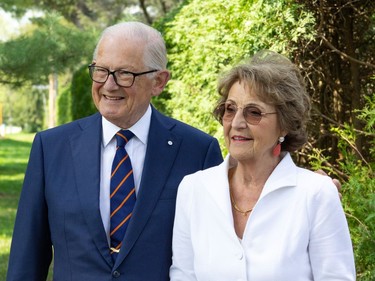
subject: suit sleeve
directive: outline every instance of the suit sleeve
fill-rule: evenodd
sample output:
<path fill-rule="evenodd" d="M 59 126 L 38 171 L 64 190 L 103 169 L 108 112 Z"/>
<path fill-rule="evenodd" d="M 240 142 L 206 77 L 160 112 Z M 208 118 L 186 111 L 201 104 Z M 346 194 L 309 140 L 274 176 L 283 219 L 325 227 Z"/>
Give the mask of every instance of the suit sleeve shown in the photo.
<path fill-rule="evenodd" d="M 48 217 L 48 210 L 45 199 L 44 192 L 44 170 L 43 149 L 41 137 L 38 133 L 34 140 L 31 151 L 28 165 L 19 202 L 12 241 L 7 277 L 6 281 L 37 281 L 46 280 L 52 257 L 52 246 L 49 228 Z"/>
<path fill-rule="evenodd" d="M 172 249 L 173 254 L 172 261 L 172 265 L 170 269 L 170 281 L 197 281 L 194 271 L 194 254 L 191 236 L 190 225 L 190 212 L 193 200 L 193 189 L 186 176 L 182 181 L 179 187 L 177 197 L 175 219 L 173 232 Z"/>
<path fill-rule="evenodd" d="M 209 145 L 205 159 L 203 170 L 211 167 L 216 166 L 222 163 L 223 161 L 223 159 L 219 144 L 217 140 L 214 137 Z"/>

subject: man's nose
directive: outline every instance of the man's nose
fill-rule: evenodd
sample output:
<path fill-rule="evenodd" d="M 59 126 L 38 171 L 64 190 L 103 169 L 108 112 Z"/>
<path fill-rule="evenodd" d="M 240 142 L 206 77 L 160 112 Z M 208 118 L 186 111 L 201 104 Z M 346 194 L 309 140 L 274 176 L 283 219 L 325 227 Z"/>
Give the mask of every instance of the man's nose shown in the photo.
<path fill-rule="evenodd" d="M 110 89 L 117 88 L 119 87 L 116 82 L 116 77 L 115 79 L 114 73 L 110 73 L 108 77 L 106 83 L 105 81 L 104 87 L 109 90 Z"/>

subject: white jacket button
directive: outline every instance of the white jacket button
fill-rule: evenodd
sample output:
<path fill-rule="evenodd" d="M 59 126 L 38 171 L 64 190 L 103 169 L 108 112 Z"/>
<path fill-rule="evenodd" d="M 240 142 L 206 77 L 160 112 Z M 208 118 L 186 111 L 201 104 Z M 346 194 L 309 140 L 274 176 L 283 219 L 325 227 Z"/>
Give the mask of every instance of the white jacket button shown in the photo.
<path fill-rule="evenodd" d="M 243 252 L 238 252 L 237 254 L 237 258 L 240 260 L 244 259 L 243 258 Z"/>

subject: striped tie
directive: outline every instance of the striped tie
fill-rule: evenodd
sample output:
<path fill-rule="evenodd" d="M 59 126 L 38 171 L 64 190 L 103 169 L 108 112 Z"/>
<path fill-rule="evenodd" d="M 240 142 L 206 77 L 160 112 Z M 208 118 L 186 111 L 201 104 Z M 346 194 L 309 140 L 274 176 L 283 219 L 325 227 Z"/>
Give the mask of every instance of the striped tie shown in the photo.
<path fill-rule="evenodd" d="M 129 223 L 136 200 L 135 187 L 131 162 L 125 148 L 126 143 L 135 135 L 130 131 L 126 130 L 121 130 L 116 133 L 117 147 L 116 152 L 112 166 L 112 170 L 110 186 L 110 239 L 111 241 L 110 250 L 114 262 L 120 250 L 125 233 Z"/>

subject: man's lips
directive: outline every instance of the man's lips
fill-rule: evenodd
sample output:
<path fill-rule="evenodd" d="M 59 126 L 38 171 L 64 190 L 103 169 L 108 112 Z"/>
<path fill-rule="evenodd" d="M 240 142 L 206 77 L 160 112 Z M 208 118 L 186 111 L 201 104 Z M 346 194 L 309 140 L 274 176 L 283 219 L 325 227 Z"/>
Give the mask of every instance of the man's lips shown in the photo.
<path fill-rule="evenodd" d="M 124 99 L 124 97 L 114 96 L 103 95 L 106 99 L 111 100 L 120 100 Z"/>

